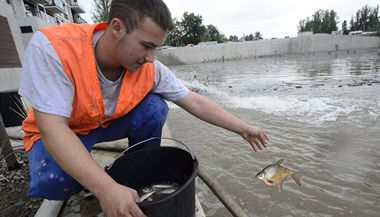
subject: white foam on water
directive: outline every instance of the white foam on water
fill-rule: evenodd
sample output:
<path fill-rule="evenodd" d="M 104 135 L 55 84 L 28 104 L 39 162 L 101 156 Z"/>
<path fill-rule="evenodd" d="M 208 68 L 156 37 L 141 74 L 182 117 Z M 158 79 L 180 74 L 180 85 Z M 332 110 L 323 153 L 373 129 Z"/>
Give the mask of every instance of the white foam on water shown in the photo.
<path fill-rule="evenodd" d="M 285 118 L 309 123 L 319 125 L 328 122 L 332 122 L 336 121 L 340 118 L 356 119 L 361 118 L 354 115 L 355 112 L 360 112 L 367 109 L 370 104 L 372 108 L 377 107 L 377 109 L 373 110 L 371 115 L 379 115 L 380 111 L 379 107 L 377 106 L 380 102 L 372 102 L 349 99 L 339 99 L 328 97 L 316 97 L 304 95 L 289 95 L 281 96 L 277 95 L 253 96 L 235 96 L 211 86 L 207 86 L 195 80 L 190 82 L 183 81 L 185 85 L 191 89 L 197 89 L 201 94 L 206 93 L 216 99 L 219 103 L 231 108 L 237 108 L 250 109 Z"/>
<path fill-rule="evenodd" d="M 306 121 L 310 123 L 319 124 L 331 121 L 336 121 L 340 116 L 349 114 L 355 110 L 355 106 L 343 107 L 339 105 L 332 98 L 313 98 L 301 99 L 296 96 L 253 96 L 249 97 L 230 97 L 230 106 L 235 107 L 255 110 L 289 119 L 295 119 L 299 121 Z"/>
<path fill-rule="evenodd" d="M 212 95 L 217 97 L 218 98 L 231 98 L 230 94 L 229 94 L 214 87 L 205 85 L 197 80 L 194 80 L 190 82 L 182 80 L 181 81 L 182 83 L 190 89 L 194 91 L 198 92 L 202 95 Z"/>

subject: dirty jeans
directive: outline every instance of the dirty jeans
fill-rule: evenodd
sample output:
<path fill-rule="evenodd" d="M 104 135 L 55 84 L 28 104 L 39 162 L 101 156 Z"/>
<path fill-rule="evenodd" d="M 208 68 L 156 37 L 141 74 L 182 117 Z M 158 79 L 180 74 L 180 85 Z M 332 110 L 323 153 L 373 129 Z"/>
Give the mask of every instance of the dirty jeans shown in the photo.
<path fill-rule="evenodd" d="M 109 126 L 105 128 L 100 127 L 93 130 L 87 135 L 77 135 L 86 148 L 90 152 L 94 144 L 102 142 L 111 141 L 123 138 L 128 138 L 129 146 L 152 137 L 160 137 L 162 133 L 162 129 L 167 117 L 168 107 L 165 101 L 159 96 L 155 94 L 148 94 L 133 110 L 116 120 Z M 81 191 L 83 187 L 64 171 L 61 168 L 52 158 L 49 153 L 45 150 L 41 138 L 34 143 L 32 148 L 26 155 L 29 160 L 30 185 L 28 195 L 34 197 L 40 197 L 52 200 L 64 200 Z M 144 148 L 156 147 L 160 146 L 160 139 L 155 139 L 137 146 L 133 151 Z"/>

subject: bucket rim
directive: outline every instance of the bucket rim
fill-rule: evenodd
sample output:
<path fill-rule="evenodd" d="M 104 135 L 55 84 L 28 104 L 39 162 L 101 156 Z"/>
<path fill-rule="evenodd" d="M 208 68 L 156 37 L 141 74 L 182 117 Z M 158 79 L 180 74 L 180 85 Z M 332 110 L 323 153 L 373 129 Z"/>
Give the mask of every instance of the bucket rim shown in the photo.
<path fill-rule="evenodd" d="M 145 140 L 139 142 L 129 147 L 122 152 L 121 152 L 119 156 L 115 158 L 113 162 L 110 165 L 106 166 L 106 169 L 110 169 L 113 165 L 118 159 L 123 157 L 130 149 L 144 143 L 154 139 L 161 139 L 159 140 L 165 139 L 172 140 L 178 143 L 179 144 L 183 145 L 186 149 L 182 149 L 176 146 L 160 146 L 156 148 L 158 148 L 171 147 L 180 149 L 188 152 L 192 158 L 193 160 L 197 160 L 196 159 L 195 155 L 191 152 L 190 148 L 183 142 L 179 140 L 169 137 L 152 137 Z"/>

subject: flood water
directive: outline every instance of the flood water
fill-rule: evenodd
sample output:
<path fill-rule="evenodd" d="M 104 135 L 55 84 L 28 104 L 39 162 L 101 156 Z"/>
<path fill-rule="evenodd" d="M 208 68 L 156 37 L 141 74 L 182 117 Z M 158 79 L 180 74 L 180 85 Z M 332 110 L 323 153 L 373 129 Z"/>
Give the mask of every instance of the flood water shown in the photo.
<path fill-rule="evenodd" d="M 263 128 L 269 137 L 271 144 L 266 150 L 255 153 L 240 136 L 200 121 L 174 105 L 170 104 L 169 118 L 167 123 L 173 137 L 186 143 L 197 157 L 199 161 L 226 189 L 249 216 L 377 216 L 380 211 L 380 49 L 362 51 L 288 56 L 284 57 L 264 58 L 228 62 L 178 66 L 170 67 L 174 72 L 189 88 L 213 99 L 234 114 L 247 122 Z M 302 186 L 298 186 L 290 177 L 285 181 L 281 190 L 267 186 L 255 178 L 255 174 L 268 165 L 281 159 L 285 159 L 283 165 L 296 171 L 301 178 Z M 232 216 L 202 182 L 197 180 L 197 194 L 208 217 Z"/>

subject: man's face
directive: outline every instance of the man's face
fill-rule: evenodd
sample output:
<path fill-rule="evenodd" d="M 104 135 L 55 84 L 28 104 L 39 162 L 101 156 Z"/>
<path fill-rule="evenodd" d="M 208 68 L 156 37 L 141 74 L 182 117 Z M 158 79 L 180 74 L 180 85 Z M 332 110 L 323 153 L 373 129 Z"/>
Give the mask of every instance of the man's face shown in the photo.
<path fill-rule="evenodd" d="M 166 36 L 167 32 L 154 23 L 150 18 L 145 18 L 136 29 L 129 33 L 125 34 L 123 38 L 119 40 L 116 50 L 116 57 L 119 63 L 125 68 L 130 71 L 134 72 L 141 68 L 144 63 L 149 62 L 153 62 L 154 55 L 156 48 L 160 46 L 164 43 Z"/>

